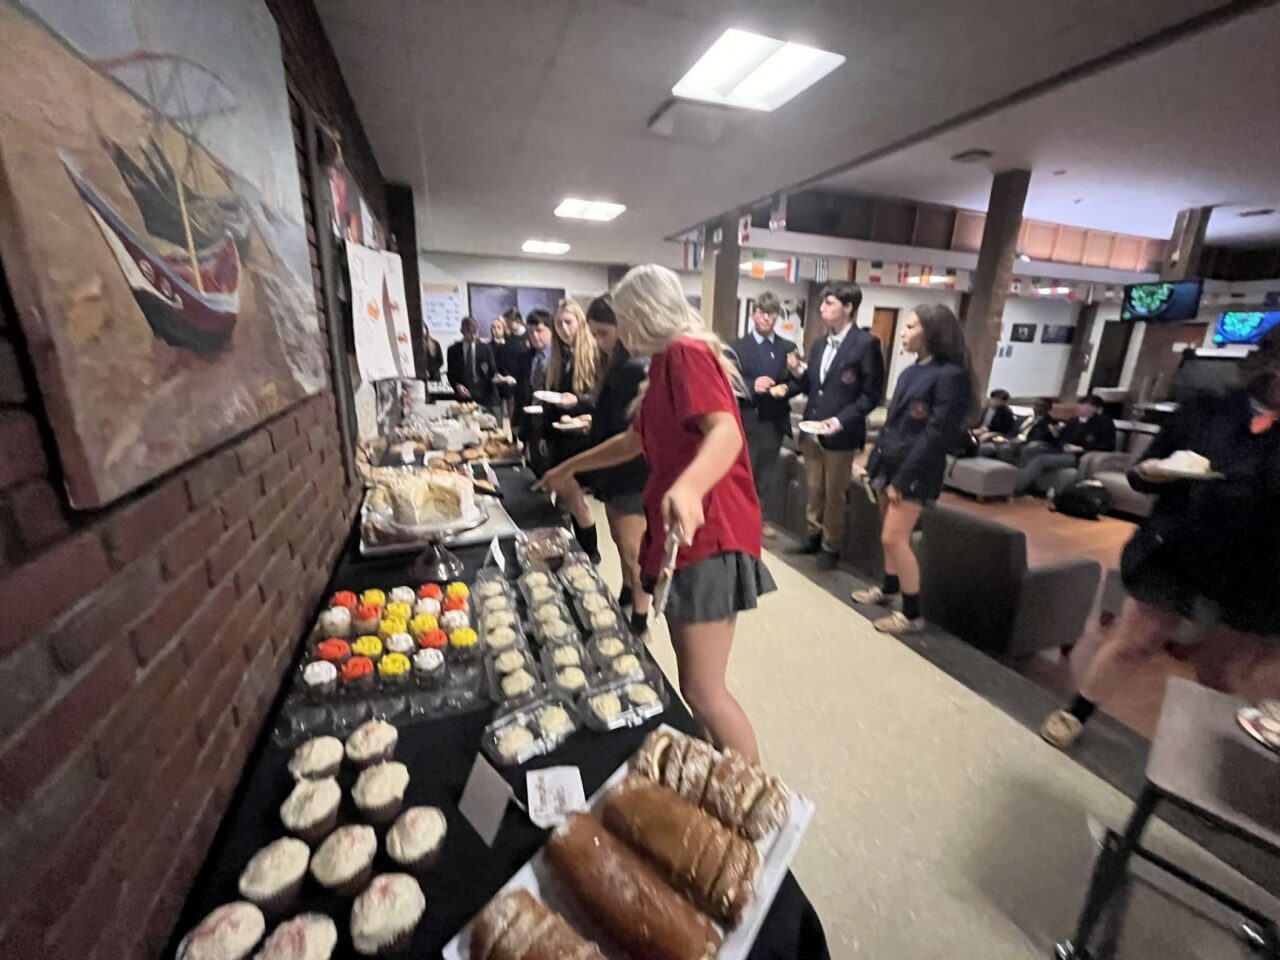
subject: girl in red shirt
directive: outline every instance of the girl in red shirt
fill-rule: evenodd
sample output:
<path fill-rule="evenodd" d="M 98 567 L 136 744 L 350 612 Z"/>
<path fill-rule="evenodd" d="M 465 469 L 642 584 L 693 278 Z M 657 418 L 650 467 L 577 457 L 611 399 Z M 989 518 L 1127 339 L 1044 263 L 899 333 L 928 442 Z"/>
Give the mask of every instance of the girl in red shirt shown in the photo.
<path fill-rule="evenodd" d="M 630 429 L 556 467 L 543 476 L 542 486 L 553 491 L 574 486 L 578 473 L 623 463 L 642 453 L 651 467 L 643 498 L 648 526 L 640 556 L 642 578 L 652 587 L 661 571 L 667 529 L 677 527 L 682 539 L 670 588 L 666 616 L 677 658 L 681 691 L 691 710 L 718 745 L 731 747 L 755 761 L 759 755 L 752 725 L 724 682 L 738 611 L 755 608 L 758 596 L 776 588 L 760 557 L 762 522 L 734 389 L 744 390 L 735 366 L 726 358 L 723 345 L 685 298 L 678 276 L 668 269 L 652 264 L 633 268 L 611 292 L 621 338 L 631 354 L 652 357 L 648 381 Z"/>

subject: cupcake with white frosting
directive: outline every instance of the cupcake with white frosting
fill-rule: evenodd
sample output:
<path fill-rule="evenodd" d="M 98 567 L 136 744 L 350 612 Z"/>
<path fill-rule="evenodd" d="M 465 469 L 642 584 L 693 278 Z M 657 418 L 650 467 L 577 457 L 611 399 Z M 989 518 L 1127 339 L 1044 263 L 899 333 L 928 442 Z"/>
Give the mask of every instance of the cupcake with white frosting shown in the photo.
<path fill-rule="evenodd" d="M 410 871 L 419 872 L 430 867 L 438 860 L 447 830 L 447 822 L 443 813 L 438 808 L 427 806 L 416 806 L 404 811 L 387 834 L 385 845 L 387 854 L 395 861 Z"/>
<path fill-rule="evenodd" d="M 290 919 L 278 925 L 255 956 L 255 960 L 330 960 L 337 943 L 337 927 L 328 916 L 318 913 L 305 913 Z"/>
<path fill-rule="evenodd" d="M 310 871 L 315 880 L 326 889 L 341 896 L 353 896 L 358 893 L 368 884 L 378 844 L 374 829 L 366 824 L 339 826 L 317 849 L 310 862 Z"/>
<path fill-rule="evenodd" d="M 323 736 L 308 740 L 295 749 L 288 766 L 290 774 L 297 780 L 317 780 L 335 777 L 339 771 L 344 752 L 343 743 L 336 738 L 331 736 Z"/>
<path fill-rule="evenodd" d="M 413 604 L 416 599 L 416 591 L 407 586 L 397 586 L 390 591 L 387 599 L 391 602 L 399 602 Z"/>
<path fill-rule="evenodd" d="M 392 956 L 406 952 L 412 940 L 413 933 L 425 910 L 425 898 L 417 881 L 406 873 L 391 873 L 377 876 L 353 904 L 350 923 L 350 931 L 353 945 L 358 953 L 368 956 Z"/>
<path fill-rule="evenodd" d="M 292 837 L 284 837 L 262 848 L 252 857 L 240 875 L 238 885 L 241 896 L 258 906 L 267 914 L 280 915 L 292 909 L 300 891 L 310 858 L 310 848 L 302 841 Z"/>
<path fill-rule="evenodd" d="M 178 952 L 178 960 L 244 960 L 261 939 L 265 929 L 265 919 L 260 909 L 249 902 L 238 901 L 220 906 L 207 915 L 185 938 Z"/>
<path fill-rule="evenodd" d="M 349 638 L 352 632 L 352 611 L 345 607 L 337 606 L 326 609 L 319 617 L 319 632 L 326 637 L 331 637 L 345 639 Z"/>
<path fill-rule="evenodd" d="M 363 768 L 375 763 L 390 759 L 393 754 L 398 738 L 398 731 L 394 726 L 381 719 L 372 719 L 361 725 L 348 737 L 345 747 L 347 758 L 358 767 Z"/>
<path fill-rule="evenodd" d="M 371 823 L 380 824 L 390 822 L 400 811 L 409 779 L 408 769 L 403 763 L 388 761 L 370 766 L 361 772 L 352 791 L 353 798 L 358 808 Z"/>
<path fill-rule="evenodd" d="M 341 798 L 341 789 L 333 777 L 320 780 L 304 780 L 297 782 L 293 790 L 280 808 L 281 819 L 286 829 L 308 843 L 315 843 L 332 831 L 336 823 L 338 808 Z"/>

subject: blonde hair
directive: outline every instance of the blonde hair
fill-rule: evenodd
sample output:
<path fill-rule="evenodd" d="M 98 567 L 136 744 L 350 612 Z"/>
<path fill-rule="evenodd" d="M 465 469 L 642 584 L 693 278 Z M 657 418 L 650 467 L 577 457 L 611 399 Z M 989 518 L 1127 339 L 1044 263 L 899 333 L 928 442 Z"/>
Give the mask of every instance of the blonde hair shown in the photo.
<path fill-rule="evenodd" d="M 500 316 L 493 319 L 490 330 L 490 339 L 495 342 L 504 342 L 508 332 L 506 321 Z M 500 330 L 502 335 L 502 340 L 497 340 L 497 334 Z"/>
<path fill-rule="evenodd" d="M 688 302 L 678 277 L 673 271 L 655 264 L 646 264 L 632 268 L 612 290 L 611 297 L 620 332 L 632 353 L 649 356 L 661 351 L 676 337 L 687 337 L 706 344 L 717 359 L 736 395 L 747 396 L 745 383 L 728 347 L 707 325 L 700 313 Z"/>
<path fill-rule="evenodd" d="M 562 352 L 567 349 L 572 351 L 573 365 L 572 392 L 580 396 L 591 393 L 596 386 L 597 370 L 600 365 L 599 351 L 588 328 L 585 313 L 576 301 L 570 298 L 560 301 L 553 317 L 553 329 L 555 344 L 548 366 L 547 383 L 558 385 L 562 370 Z M 554 322 L 563 311 L 571 314 L 576 320 L 573 345 L 566 346 L 555 329 Z"/>

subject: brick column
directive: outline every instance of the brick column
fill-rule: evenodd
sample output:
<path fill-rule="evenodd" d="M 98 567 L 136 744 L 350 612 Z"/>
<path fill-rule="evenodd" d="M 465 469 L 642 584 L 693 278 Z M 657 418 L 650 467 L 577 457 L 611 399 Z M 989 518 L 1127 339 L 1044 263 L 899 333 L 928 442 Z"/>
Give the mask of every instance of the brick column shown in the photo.
<path fill-rule="evenodd" d="M 977 396 L 984 396 L 988 393 L 989 379 L 1001 333 L 1002 315 L 1007 296 L 1030 176 L 1029 170 L 1008 170 L 996 174 L 992 184 L 977 267 L 974 272 L 967 310 L 963 319 L 966 339 L 975 372 Z"/>
<path fill-rule="evenodd" d="M 733 213 L 725 215 L 718 223 L 704 227 L 704 254 L 702 270 L 702 316 L 722 340 L 729 342 L 737 338 L 738 304 L 738 283 L 741 251 L 738 236 L 738 219 Z M 718 245 L 714 243 L 714 232 L 718 228 L 722 237 Z"/>

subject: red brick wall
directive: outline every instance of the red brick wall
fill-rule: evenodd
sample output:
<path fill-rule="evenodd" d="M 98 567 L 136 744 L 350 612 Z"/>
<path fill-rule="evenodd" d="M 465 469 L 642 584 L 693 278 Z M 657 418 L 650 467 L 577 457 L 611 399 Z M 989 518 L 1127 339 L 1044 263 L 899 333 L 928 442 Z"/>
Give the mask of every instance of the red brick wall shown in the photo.
<path fill-rule="evenodd" d="M 106 510 L 83 514 L 68 509 L 58 474 L 57 457 L 8 293 L 0 283 L 0 958 L 103 958 L 156 956 L 167 938 L 265 718 L 353 518 L 357 495 L 344 478 L 333 393 L 327 390 Z M 295 91 L 344 134 L 344 153 L 372 203 L 381 205 L 384 184 L 308 0 L 271 0 Z M 295 132 L 300 126 L 299 104 L 293 101 Z"/>

